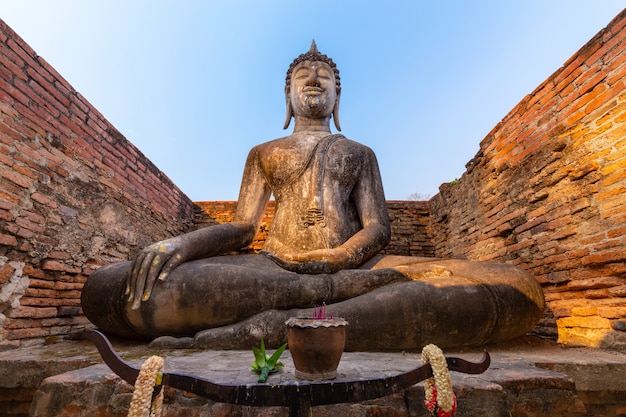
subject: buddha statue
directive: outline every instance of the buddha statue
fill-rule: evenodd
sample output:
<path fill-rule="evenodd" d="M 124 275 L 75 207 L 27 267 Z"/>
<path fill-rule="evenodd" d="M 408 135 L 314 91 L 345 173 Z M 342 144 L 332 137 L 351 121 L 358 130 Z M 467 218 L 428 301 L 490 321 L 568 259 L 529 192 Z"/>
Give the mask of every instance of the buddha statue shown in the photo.
<path fill-rule="evenodd" d="M 296 58 L 286 72 L 286 129 L 294 119 L 293 134 L 255 146 L 249 153 L 245 164 L 234 222 L 206 227 L 147 246 L 131 260 L 101 267 L 89 277 L 82 291 L 82 307 L 87 318 L 104 332 L 128 338 L 151 339 L 170 336 L 187 339 L 192 346 L 220 349 L 248 349 L 264 339 L 267 346 L 277 346 L 287 340 L 285 322 L 289 317 L 310 315 L 314 307 L 325 304 L 328 311 L 349 321 L 346 350 L 416 350 L 431 342 L 443 347 L 478 345 L 512 339 L 529 331 L 544 313 L 543 292 L 534 277 L 518 267 L 507 264 L 378 254 L 389 242 L 391 233 L 387 207 L 376 157 L 370 148 L 331 132 L 330 121 L 341 131 L 338 115 L 341 89 L 339 72 L 332 59 L 318 51 L 314 41 L 309 51 Z M 255 254 L 232 254 L 252 243 L 271 195 L 275 197 L 275 215 L 262 252 Z"/>

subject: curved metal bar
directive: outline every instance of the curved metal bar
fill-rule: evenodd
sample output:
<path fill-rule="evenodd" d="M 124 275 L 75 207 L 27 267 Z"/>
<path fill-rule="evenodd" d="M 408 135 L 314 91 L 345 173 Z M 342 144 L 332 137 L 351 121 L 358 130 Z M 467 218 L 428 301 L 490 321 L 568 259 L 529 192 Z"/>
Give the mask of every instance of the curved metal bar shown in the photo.
<path fill-rule="evenodd" d="M 125 381 L 134 386 L 139 373 L 139 369 L 125 362 L 114 350 L 106 336 L 98 330 L 91 330 L 85 333 L 85 337 L 94 343 L 106 365 L 117 375 Z"/>
<path fill-rule="evenodd" d="M 425 364 L 415 369 L 395 376 L 377 378 L 368 380 L 311 382 L 303 381 L 282 383 L 278 385 L 253 383 L 244 385 L 218 384 L 202 378 L 174 373 L 163 373 L 163 385 L 190 392 L 217 402 L 251 406 L 289 406 L 291 415 L 299 415 L 292 410 L 300 410 L 312 406 L 342 403 L 354 403 L 391 395 L 403 391 L 433 375 L 430 364 Z M 87 337 L 94 342 L 105 363 L 122 379 L 133 385 L 139 373 L 139 369 L 125 362 L 113 349 L 109 341 L 100 331 L 89 331 Z M 475 363 L 454 357 L 446 357 L 449 370 L 470 374 L 480 374 L 487 370 L 490 364 L 490 355 L 485 351 L 480 362 Z"/>

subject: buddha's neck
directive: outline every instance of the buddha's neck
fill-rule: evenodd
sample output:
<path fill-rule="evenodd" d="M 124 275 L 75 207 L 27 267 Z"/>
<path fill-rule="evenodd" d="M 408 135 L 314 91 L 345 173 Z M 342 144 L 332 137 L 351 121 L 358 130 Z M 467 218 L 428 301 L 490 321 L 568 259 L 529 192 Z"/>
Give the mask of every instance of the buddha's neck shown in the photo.
<path fill-rule="evenodd" d="M 329 118 L 319 119 L 314 119 L 297 117 L 295 120 L 294 133 L 307 131 L 326 132 L 330 133 Z"/>

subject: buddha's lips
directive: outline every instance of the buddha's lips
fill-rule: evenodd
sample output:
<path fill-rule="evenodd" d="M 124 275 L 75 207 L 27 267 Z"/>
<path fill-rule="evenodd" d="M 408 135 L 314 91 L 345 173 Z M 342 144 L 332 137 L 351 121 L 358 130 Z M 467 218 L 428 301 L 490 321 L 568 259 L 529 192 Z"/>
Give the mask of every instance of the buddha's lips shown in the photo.
<path fill-rule="evenodd" d="M 320 94 L 324 92 L 324 89 L 319 87 L 306 87 L 301 90 L 305 93 L 312 94 Z"/>

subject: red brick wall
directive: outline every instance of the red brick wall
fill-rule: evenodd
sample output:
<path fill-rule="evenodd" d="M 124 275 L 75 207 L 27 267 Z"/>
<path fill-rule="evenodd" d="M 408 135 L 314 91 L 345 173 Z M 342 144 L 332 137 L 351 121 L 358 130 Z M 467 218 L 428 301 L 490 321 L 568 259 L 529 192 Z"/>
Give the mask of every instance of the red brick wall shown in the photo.
<path fill-rule="evenodd" d="M 426 201 L 387 201 L 392 231 L 391 241 L 382 253 L 388 254 L 408 256 L 418 256 L 433 257 L 435 253 L 430 231 L 430 218 L 429 203 Z"/>
<path fill-rule="evenodd" d="M 80 289 L 90 272 L 102 264 L 127 258 L 132 251 L 149 243 L 184 230 L 192 223 L 193 203 L 137 149 L 122 136 L 112 125 L 4 23 L 0 20 L 0 348 L 38 343 L 71 333 L 87 323 L 80 310 Z"/>
<path fill-rule="evenodd" d="M 623 12 L 533 92 L 524 98 L 489 134 L 481 143 L 479 152 L 457 184 L 445 184 L 431 201 L 432 221 L 431 228 L 437 255 L 509 262 L 518 265 L 534 274 L 544 287 L 548 306 L 547 314 L 537 330 L 557 337 L 564 343 L 619 347 L 626 345 L 626 245 L 626 13 Z"/>

